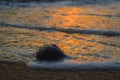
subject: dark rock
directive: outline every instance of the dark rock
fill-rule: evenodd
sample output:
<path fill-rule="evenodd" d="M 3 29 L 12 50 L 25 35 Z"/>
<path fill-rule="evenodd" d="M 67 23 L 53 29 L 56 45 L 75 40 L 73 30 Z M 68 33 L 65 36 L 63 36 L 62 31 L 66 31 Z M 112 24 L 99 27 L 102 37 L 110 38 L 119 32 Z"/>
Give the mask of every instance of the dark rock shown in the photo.
<path fill-rule="evenodd" d="M 67 57 L 60 49 L 60 48 L 53 44 L 49 44 L 51 45 L 47 45 L 40 47 L 36 55 L 37 60 L 44 61 L 55 61 L 62 60 L 66 57 Z"/>

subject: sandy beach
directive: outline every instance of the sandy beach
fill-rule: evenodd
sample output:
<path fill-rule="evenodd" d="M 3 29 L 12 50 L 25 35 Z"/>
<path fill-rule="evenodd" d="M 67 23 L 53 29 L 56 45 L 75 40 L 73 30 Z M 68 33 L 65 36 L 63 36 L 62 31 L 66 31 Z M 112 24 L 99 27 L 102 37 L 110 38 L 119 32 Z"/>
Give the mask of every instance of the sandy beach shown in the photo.
<path fill-rule="evenodd" d="M 0 80 L 119 80 L 120 78 L 120 71 L 111 70 L 105 71 L 95 71 L 87 70 L 85 71 L 86 70 L 82 71 L 84 70 L 74 71 L 49 71 L 39 70 L 31 69 L 26 66 L 26 64 L 22 63 L 11 62 L 1 61 L 0 62 L 0 78 L 1 78 Z"/>

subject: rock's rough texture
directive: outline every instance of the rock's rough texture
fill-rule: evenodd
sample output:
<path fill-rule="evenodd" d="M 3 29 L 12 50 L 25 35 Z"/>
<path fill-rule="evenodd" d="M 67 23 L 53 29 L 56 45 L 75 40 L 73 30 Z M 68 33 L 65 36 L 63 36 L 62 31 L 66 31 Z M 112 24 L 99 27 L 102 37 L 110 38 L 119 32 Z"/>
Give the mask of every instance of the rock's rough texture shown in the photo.
<path fill-rule="evenodd" d="M 51 45 L 47 45 L 40 47 L 36 55 L 37 60 L 44 61 L 55 61 L 62 60 L 66 57 L 67 57 L 60 49 L 60 47 L 59 49 L 56 45 L 52 44 L 49 44 Z"/>

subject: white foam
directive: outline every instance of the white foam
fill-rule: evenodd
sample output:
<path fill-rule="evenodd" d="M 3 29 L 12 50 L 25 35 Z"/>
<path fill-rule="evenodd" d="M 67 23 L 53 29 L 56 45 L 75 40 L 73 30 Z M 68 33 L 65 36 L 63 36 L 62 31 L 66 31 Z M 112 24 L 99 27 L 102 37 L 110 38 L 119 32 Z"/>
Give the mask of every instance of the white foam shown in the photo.
<path fill-rule="evenodd" d="M 29 63 L 28 62 L 28 67 L 36 69 L 40 69 L 51 70 L 120 70 L 120 62 L 113 61 L 103 62 L 97 62 L 83 63 L 79 63 L 67 62 L 67 63 L 63 61 L 64 62 L 45 62 L 33 61 Z"/>

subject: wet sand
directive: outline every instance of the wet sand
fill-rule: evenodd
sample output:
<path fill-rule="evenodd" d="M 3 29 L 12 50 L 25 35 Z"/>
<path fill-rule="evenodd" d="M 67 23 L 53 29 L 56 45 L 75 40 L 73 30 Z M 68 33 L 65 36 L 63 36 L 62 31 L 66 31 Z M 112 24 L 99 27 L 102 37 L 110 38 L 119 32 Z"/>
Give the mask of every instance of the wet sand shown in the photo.
<path fill-rule="evenodd" d="M 120 71 L 110 70 L 112 71 L 89 71 L 91 70 L 87 71 L 89 70 L 83 71 L 84 70 L 74 71 L 49 71 L 39 70 L 31 69 L 26 66 L 26 64 L 22 63 L 10 62 L 0 61 L 0 78 L 1 78 L 0 80 L 40 80 L 38 79 L 43 80 L 119 80 L 120 78 Z"/>

